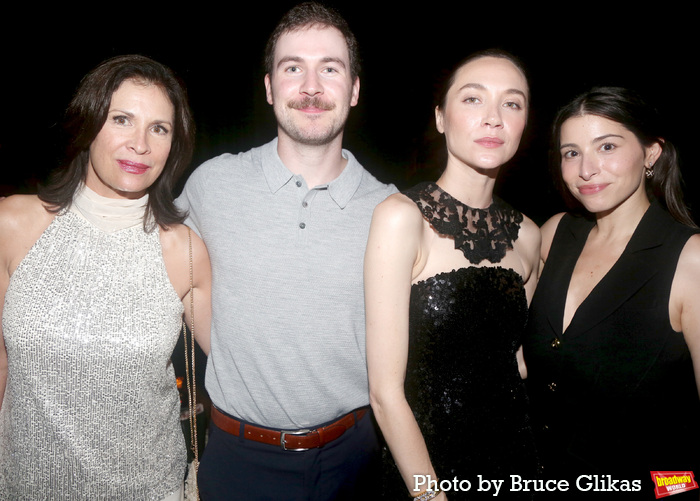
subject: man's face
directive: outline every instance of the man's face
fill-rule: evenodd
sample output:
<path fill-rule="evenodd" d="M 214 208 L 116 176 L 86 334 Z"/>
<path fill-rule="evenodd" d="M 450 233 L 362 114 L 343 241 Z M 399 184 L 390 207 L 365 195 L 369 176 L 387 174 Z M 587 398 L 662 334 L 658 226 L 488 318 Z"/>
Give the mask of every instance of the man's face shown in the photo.
<path fill-rule="evenodd" d="M 273 107 L 278 124 L 278 132 L 301 144 L 312 145 L 325 145 L 341 136 L 350 108 L 357 104 L 359 92 L 359 78 L 351 79 L 349 55 L 345 39 L 339 30 L 332 27 L 310 27 L 283 34 L 276 43 L 272 73 L 265 76 L 265 81 L 267 100 Z"/>

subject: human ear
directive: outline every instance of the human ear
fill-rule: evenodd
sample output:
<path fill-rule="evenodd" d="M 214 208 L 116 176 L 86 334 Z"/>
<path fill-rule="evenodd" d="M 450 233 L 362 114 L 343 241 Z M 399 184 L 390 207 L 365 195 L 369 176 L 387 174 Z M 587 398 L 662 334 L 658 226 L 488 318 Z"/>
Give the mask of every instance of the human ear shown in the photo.
<path fill-rule="evenodd" d="M 264 83 L 266 90 L 266 99 L 269 104 L 272 105 L 274 104 L 271 88 L 271 79 L 269 73 L 267 73 L 264 78 Z"/>
<path fill-rule="evenodd" d="M 356 106 L 358 102 L 359 98 L 360 82 L 359 76 L 358 78 L 357 76 L 352 86 L 351 101 L 351 106 Z"/>
<path fill-rule="evenodd" d="M 444 133 L 444 125 L 443 123 L 444 119 L 443 114 L 439 106 L 435 106 L 435 113 L 436 127 L 437 129 L 441 134 Z"/>
<path fill-rule="evenodd" d="M 657 161 L 661 154 L 663 150 L 663 146 L 662 145 L 664 141 L 663 139 L 659 139 L 659 140 L 648 147 L 645 148 L 645 166 L 649 167 L 654 165 Z"/>

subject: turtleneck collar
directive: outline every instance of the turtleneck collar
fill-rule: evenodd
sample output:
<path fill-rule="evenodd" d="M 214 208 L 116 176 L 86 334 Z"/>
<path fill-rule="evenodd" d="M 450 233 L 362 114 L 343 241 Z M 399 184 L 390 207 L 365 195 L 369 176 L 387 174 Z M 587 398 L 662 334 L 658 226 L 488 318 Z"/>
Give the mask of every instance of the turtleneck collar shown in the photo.
<path fill-rule="evenodd" d="M 98 228 L 107 233 L 112 233 L 124 229 L 143 224 L 146 209 L 149 196 L 147 194 L 138 199 L 116 199 L 104 197 L 96 193 L 85 185 L 81 184 L 74 196 L 70 210 L 82 217 Z"/>

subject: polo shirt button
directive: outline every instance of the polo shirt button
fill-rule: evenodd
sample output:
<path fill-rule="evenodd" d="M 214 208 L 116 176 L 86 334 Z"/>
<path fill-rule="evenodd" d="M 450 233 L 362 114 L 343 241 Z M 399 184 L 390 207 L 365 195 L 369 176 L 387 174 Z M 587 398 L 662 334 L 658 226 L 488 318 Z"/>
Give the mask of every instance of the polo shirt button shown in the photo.
<path fill-rule="evenodd" d="M 302 185 L 302 182 L 298 180 L 296 182 L 296 186 L 299 187 L 303 186 Z"/>
<path fill-rule="evenodd" d="M 302 229 L 304 229 L 306 225 L 305 226 L 305 222 L 304 224 L 303 222 L 299 224 L 299 227 Z"/>
<path fill-rule="evenodd" d="M 303 203 L 302 201 L 302 207 L 304 208 L 308 207 L 308 202 L 304 201 Z"/>

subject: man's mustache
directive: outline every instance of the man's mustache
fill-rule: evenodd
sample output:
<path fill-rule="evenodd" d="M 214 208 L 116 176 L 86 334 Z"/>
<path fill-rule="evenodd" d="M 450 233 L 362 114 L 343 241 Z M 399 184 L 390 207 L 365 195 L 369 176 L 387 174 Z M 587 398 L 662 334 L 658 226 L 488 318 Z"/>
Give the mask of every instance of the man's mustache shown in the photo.
<path fill-rule="evenodd" d="M 333 110 L 335 107 L 335 103 L 326 102 L 319 97 L 307 96 L 301 99 L 290 101 L 287 106 L 291 108 L 296 110 L 308 108 L 315 108 L 327 111 Z"/>

